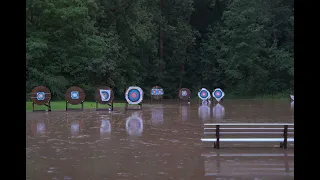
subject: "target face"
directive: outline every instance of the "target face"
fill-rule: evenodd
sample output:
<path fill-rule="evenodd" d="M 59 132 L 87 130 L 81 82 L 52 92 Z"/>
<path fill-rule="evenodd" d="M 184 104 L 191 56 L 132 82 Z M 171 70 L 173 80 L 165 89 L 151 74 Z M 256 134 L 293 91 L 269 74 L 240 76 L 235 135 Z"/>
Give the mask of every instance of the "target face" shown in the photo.
<path fill-rule="evenodd" d="M 100 89 L 100 93 L 101 101 L 109 101 L 110 100 L 110 96 L 111 90 L 104 90 Z"/>
<path fill-rule="evenodd" d="M 37 134 L 44 134 L 46 130 L 45 125 L 46 124 L 42 122 L 38 122 L 40 123 L 37 123 L 37 129 L 36 130 Z"/>
<path fill-rule="evenodd" d="M 71 99 L 79 99 L 79 92 L 77 91 L 71 91 Z"/>
<path fill-rule="evenodd" d="M 163 89 L 159 88 L 161 89 L 155 89 L 157 88 L 151 90 L 151 95 L 155 96 L 159 95 L 163 95 L 164 93 Z"/>
<path fill-rule="evenodd" d="M 138 103 L 142 102 L 143 98 L 143 92 L 141 88 L 139 87 L 129 87 L 126 92 L 125 97 L 128 103 L 131 104 L 140 104 Z"/>
<path fill-rule="evenodd" d="M 43 92 L 37 92 L 37 97 L 36 95 L 37 100 L 44 100 L 45 98 L 45 93 Z"/>
<path fill-rule="evenodd" d="M 136 116 L 129 116 L 131 117 L 127 118 L 126 123 L 126 129 L 128 134 L 131 135 L 135 136 L 136 135 L 141 135 L 141 134 L 143 131 L 143 121 L 140 117 Z"/>
<path fill-rule="evenodd" d="M 219 88 L 218 88 L 214 90 L 212 94 L 215 99 L 219 102 L 224 96 L 224 92 Z"/>
<path fill-rule="evenodd" d="M 188 94 L 186 90 L 182 90 L 181 93 L 181 95 L 185 97 L 186 95 L 187 97 L 187 93 Z"/>
<path fill-rule="evenodd" d="M 203 99 L 203 101 L 211 98 L 211 97 L 210 93 L 207 89 L 203 88 L 198 92 L 198 96 L 202 101 Z"/>
<path fill-rule="evenodd" d="M 213 117 L 217 120 L 222 120 L 220 119 L 224 118 L 225 114 L 225 108 L 221 105 L 219 103 L 215 105 L 212 110 L 213 114 Z"/>

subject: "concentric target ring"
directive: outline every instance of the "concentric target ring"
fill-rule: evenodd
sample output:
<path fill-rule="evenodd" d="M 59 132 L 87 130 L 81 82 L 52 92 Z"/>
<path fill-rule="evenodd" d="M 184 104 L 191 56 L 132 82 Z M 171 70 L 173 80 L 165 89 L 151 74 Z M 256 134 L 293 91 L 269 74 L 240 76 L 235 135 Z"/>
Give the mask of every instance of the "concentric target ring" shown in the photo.
<path fill-rule="evenodd" d="M 225 95 L 223 91 L 219 88 L 218 88 L 214 90 L 212 94 L 215 99 L 219 102 L 224 96 Z"/>
<path fill-rule="evenodd" d="M 211 97 L 210 93 L 207 89 L 203 88 L 198 92 L 198 96 L 202 101 L 203 99 L 203 101 L 211 98 Z"/>
<path fill-rule="evenodd" d="M 125 94 L 125 97 L 128 103 L 131 104 L 138 104 L 142 102 L 143 98 L 143 91 L 140 87 L 136 87 L 132 86 L 128 88 Z"/>

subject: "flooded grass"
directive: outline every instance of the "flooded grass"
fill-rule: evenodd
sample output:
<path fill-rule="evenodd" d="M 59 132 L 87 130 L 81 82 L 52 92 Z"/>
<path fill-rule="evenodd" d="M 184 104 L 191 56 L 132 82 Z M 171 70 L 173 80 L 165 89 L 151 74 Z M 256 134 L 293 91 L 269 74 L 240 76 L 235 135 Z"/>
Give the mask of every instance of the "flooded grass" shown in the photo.
<path fill-rule="evenodd" d="M 52 101 L 51 103 L 51 107 L 52 111 L 59 110 L 65 110 L 66 106 L 66 102 L 64 101 Z M 85 100 L 84 104 L 84 108 L 87 109 L 91 109 L 96 108 L 96 102 L 86 102 Z M 32 111 L 32 102 L 26 102 L 26 111 Z M 41 106 L 35 105 L 35 109 L 40 110 L 46 110 L 47 108 L 47 107 L 43 105 Z M 125 107 L 125 103 L 114 103 L 114 107 Z M 69 105 L 70 108 L 81 108 L 81 105 Z M 110 107 L 106 105 L 103 105 L 99 104 L 99 108 Z"/>

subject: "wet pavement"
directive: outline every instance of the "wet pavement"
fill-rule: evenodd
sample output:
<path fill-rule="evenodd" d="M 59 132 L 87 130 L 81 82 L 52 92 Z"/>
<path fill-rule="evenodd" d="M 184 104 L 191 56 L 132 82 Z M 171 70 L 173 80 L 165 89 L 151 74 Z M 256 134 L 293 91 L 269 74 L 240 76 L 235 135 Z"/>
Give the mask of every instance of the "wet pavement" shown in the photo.
<path fill-rule="evenodd" d="M 26 112 L 26 179 L 37 179 L 41 180 L 54 179 L 68 180 L 107 179 L 136 179 L 143 180 L 182 179 L 186 180 L 205 179 L 261 179 L 280 180 L 293 179 L 293 160 L 294 156 L 293 148 L 285 149 L 268 147 L 264 148 L 249 148 L 243 147 L 231 148 L 225 147 L 218 150 L 214 149 L 207 143 L 203 143 L 199 140 L 203 137 L 203 123 L 213 123 L 217 122 L 226 123 L 293 123 L 293 105 L 288 101 L 231 100 L 226 100 L 220 104 L 207 106 L 194 103 L 189 104 L 184 103 L 178 104 L 171 101 L 164 101 L 162 105 L 155 101 L 150 105 L 143 105 L 143 110 L 132 110 L 124 111 L 124 108 L 115 108 L 114 112 L 89 110 L 82 112 L 66 112 L 62 111 L 44 112 Z"/>

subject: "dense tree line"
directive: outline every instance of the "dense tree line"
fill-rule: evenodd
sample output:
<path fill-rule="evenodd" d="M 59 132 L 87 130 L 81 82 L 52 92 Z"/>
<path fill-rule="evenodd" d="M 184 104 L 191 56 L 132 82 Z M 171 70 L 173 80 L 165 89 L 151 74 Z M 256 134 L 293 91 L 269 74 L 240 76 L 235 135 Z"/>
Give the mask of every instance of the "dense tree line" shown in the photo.
<path fill-rule="evenodd" d="M 176 97 L 179 88 L 186 87 L 195 93 L 204 86 L 210 90 L 219 87 L 223 88 L 226 93 L 241 96 L 250 96 L 288 92 L 293 88 L 293 0 L 133 0 L 27 0 L 26 13 L 26 87 L 28 92 L 37 85 L 45 85 L 50 89 L 56 99 L 62 98 L 67 88 L 74 85 L 84 88 L 90 100 L 97 86 L 106 85 L 114 88 L 116 96 L 123 99 L 123 93 L 128 86 L 136 85 L 149 92 L 152 86 L 157 85 L 163 87 L 167 98 Z"/>

